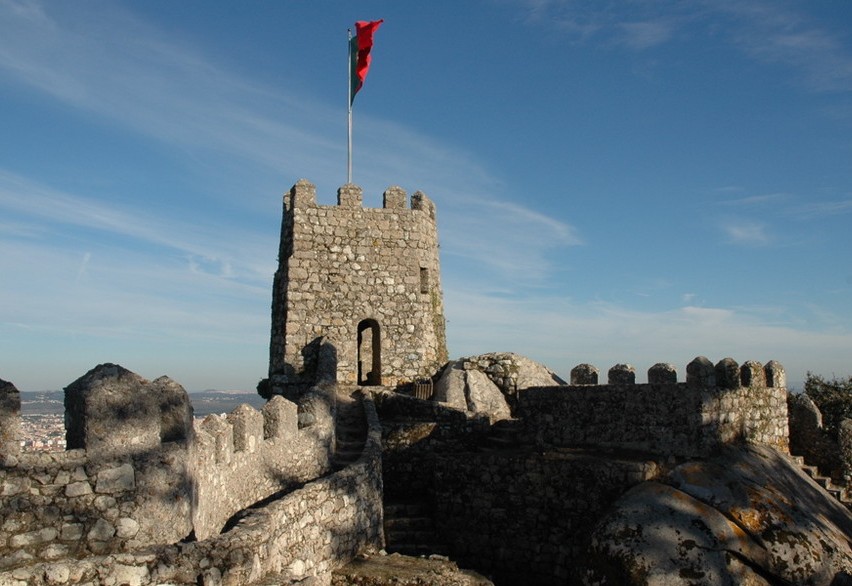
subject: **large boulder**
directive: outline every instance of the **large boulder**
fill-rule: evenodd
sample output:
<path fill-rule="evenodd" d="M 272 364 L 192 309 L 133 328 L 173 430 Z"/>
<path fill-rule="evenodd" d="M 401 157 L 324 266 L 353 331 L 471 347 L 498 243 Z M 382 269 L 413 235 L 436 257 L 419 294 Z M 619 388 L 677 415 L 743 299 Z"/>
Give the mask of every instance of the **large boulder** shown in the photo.
<path fill-rule="evenodd" d="M 583 579 L 585 584 L 662 585 L 753 585 L 798 584 L 831 585 L 852 584 L 852 514 L 794 465 L 790 459 L 771 448 L 755 447 L 731 449 L 712 461 L 689 462 L 676 468 L 661 482 L 649 482 L 636 486 L 625 494 L 595 528 L 590 543 Z"/>
<path fill-rule="evenodd" d="M 451 361 L 445 368 L 435 387 L 434 399 L 457 408 L 488 415 L 492 420 L 511 418 L 511 410 L 516 403 L 518 391 L 529 387 L 562 385 L 566 382 L 545 366 L 530 359 L 513 353 L 492 353 Z"/>

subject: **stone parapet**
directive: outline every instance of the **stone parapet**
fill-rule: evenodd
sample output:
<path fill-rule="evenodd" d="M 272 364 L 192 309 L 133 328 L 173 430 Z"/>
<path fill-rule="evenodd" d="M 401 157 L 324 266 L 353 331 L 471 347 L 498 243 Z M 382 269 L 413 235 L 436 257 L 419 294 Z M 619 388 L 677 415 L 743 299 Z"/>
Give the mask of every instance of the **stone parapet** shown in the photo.
<path fill-rule="evenodd" d="M 28 560 L 28 565 L 0 572 L 0 583 L 23 583 L 33 586 L 64 584 L 110 585 L 127 584 L 146 586 L 159 584 L 236 586 L 258 582 L 271 575 L 278 584 L 296 583 L 314 577 L 327 581 L 331 571 L 343 565 L 364 549 L 379 550 L 383 545 L 381 427 L 372 401 L 368 396 L 364 401 L 369 433 L 362 455 L 355 463 L 336 473 L 312 481 L 265 506 L 254 510 L 228 531 L 203 540 L 152 546 L 139 550 L 73 559 L 60 555 L 53 561 Z M 85 528 L 67 528 L 66 533 L 85 534 Z M 105 526 L 97 529 L 105 535 L 110 532 Z M 54 539 L 52 533 L 43 537 Z"/>
<path fill-rule="evenodd" d="M 764 386 L 767 380 L 784 381 L 783 368 L 773 361 L 764 368 L 754 362 L 746 362 L 742 368 L 732 359 L 727 358 L 714 365 L 707 358 L 699 357 L 687 366 L 687 382 L 678 384 L 674 367 L 667 364 L 655 364 L 648 373 L 649 384 L 634 384 L 630 365 L 618 365 L 609 372 L 610 385 L 575 384 L 571 386 L 530 388 L 519 393 L 517 416 L 524 420 L 524 439 L 540 446 L 584 446 L 636 450 L 649 453 L 682 457 L 706 456 L 723 445 L 739 441 L 768 444 L 785 452 L 788 448 L 786 388 Z M 594 372 L 588 365 L 581 365 L 579 372 Z M 572 373 L 574 380 L 589 380 L 588 376 L 581 377 Z"/>
<path fill-rule="evenodd" d="M 325 475 L 330 469 L 330 454 L 334 441 L 334 388 L 317 388 L 305 396 L 305 405 L 298 405 L 276 395 L 260 411 L 243 404 L 227 415 L 212 415 L 192 426 L 191 409 L 181 386 L 162 376 L 151 383 L 117 365 L 100 365 L 67 387 L 69 436 L 87 446 L 58 453 L 18 453 L 4 458 L 0 467 L 0 570 L 69 556 L 84 557 L 136 550 L 153 545 L 178 542 L 191 534 L 200 539 L 219 534 L 232 515 L 270 496 Z M 5 403 L 0 395 L 0 417 L 18 417 L 17 392 L 4 385 Z M 128 408 L 140 405 L 133 394 L 144 393 L 143 410 L 121 410 L 121 399 L 126 399 Z M 310 408 L 312 419 L 309 425 L 300 425 L 299 408 Z M 9 446 L 17 443 L 16 434 L 9 432 Z M 14 430 L 10 422 L 3 430 Z"/>

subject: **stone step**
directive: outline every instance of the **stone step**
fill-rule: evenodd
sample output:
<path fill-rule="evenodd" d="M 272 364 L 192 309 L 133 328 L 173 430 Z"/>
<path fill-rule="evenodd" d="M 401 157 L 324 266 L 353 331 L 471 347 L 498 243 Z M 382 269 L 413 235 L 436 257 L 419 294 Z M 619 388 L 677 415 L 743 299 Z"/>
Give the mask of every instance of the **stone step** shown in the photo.
<path fill-rule="evenodd" d="M 852 498 L 847 487 L 839 485 L 833 483 L 831 478 L 821 475 L 816 466 L 806 464 L 803 456 L 791 456 L 794 462 L 801 468 L 804 473 L 810 477 L 820 486 L 834 498 L 852 510 Z"/>
<path fill-rule="evenodd" d="M 336 444 L 338 449 L 362 449 L 365 442 L 365 438 L 363 436 L 358 438 L 352 439 L 341 439 L 339 435 L 336 439 Z"/>
<path fill-rule="evenodd" d="M 391 518 L 414 517 L 430 517 L 430 509 L 425 503 L 413 501 L 397 501 L 384 503 L 384 515 L 386 519 Z"/>
<path fill-rule="evenodd" d="M 449 548 L 444 544 L 431 542 L 417 543 L 399 543 L 392 546 L 387 546 L 385 550 L 389 553 L 398 553 L 404 555 L 415 557 L 434 555 L 439 555 L 446 556 L 449 552 Z"/>
<path fill-rule="evenodd" d="M 435 554 L 446 554 L 449 548 L 438 541 L 430 508 L 426 503 L 415 499 L 388 502 L 384 504 L 384 523 L 383 527 L 386 541 L 386 548 L 387 552 L 416 556 Z"/>
<path fill-rule="evenodd" d="M 355 462 L 361 457 L 367 437 L 367 426 L 360 395 L 354 393 L 354 387 L 352 392 L 344 394 L 338 393 L 338 406 L 335 427 L 335 450 L 331 460 L 332 465 L 335 470 L 339 470 Z"/>
<path fill-rule="evenodd" d="M 390 518 L 385 517 L 384 524 L 385 531 L 402 532 L 409 531 L 430 530 L 434 531 L 434 523 L 431 517 L 412 517 Z"/>

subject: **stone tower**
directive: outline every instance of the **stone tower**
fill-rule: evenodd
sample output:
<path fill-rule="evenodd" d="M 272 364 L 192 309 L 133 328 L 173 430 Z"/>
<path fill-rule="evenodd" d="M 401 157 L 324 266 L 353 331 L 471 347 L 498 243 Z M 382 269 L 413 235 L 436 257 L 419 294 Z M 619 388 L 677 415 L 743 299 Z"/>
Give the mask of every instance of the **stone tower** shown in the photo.
<path fill-rule="evenodd" d="M 315 185 L 301 179 L 285 194 L 278 267 L 274 278 L 269 373 L 273 393 L 302 389 L 316 380 L 321 349 L 336 351 L 336 378 L 339 383 L 394 386 L 430 376 L 447 361 L 435 204 L 419 191 L 412 196 L 409 209 L 407 193 L 397 186 L 386 189 L 382 209 L 362 208 L 362 188 L 349 183 L 338 189 L 338 206 L 317 205 Z"/>

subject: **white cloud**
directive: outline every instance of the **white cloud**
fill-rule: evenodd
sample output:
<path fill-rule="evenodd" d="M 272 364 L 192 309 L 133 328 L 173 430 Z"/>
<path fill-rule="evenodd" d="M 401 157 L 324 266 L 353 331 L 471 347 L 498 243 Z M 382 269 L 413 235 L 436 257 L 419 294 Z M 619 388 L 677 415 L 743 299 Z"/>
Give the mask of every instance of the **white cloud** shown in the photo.
<path fill-rule="evenodd" d="M 729 243 L 739 245 L 762 246 L 770 244 L 772 240 L 767 231 L 766 226 L 762 223 L 743 220 L 730 220 L 723 223 L 721 227 L 726 236 Z"/>
<path fill-rule="evenodd" d="M 604 373 L 615 363 L 630 363 L 637 369 L 637 379 L 643 380 L 648 368 L 657 362 L 670 362 L 678 369 L 680 380 L 684 380 L 686 365 L 697 356 L 706 356 L 714 363 L 729 356 L 740 362 L 778 360 L 786 367 L 790 386 L 800 386 L 807 371 L 830 374 L 852 341 L 852 334 L 828 329 L 802 329 L 782 321 L 783 308 L 772 309 L 779 316 L 774 325 L 767 325 L 765 318 L 768 308 L 719 308 L 689 306 L 662 311 L 640 311 L 604 303 L 578 303 L 566 297 L 544 297 L 528 296 L 523 299 L 508 299 L 450 287 L 446 292 L 452 357 L 495 351 L 516 351 L 521 347 L 532 358 L 544 363 L 566 378 L 575 365 L 588 362 L 595 365 Z"/>
<path fill-rule="evenodd" d="M 837 201 L 813 202 L 793 207 L 792 213 L 798 218 L 813 219 L 840 214 L 845 214 L 852 213 L 852 199 L 846 199 Z"/>

